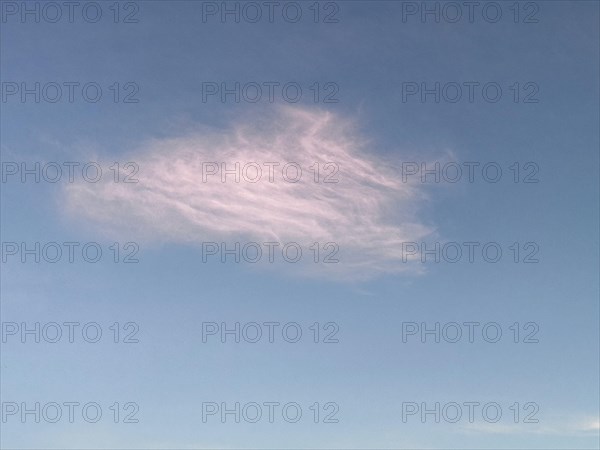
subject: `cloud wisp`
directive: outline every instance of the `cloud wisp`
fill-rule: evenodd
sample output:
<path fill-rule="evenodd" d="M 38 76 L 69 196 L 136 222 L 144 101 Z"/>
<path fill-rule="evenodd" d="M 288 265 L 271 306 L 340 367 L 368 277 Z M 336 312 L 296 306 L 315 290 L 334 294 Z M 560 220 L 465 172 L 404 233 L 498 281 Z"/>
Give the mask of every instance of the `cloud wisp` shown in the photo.
<path fill-rule="evenodd" d="M 488 423 L 486 424 L 469 424 L 461 429 L 462 432 L 473 433 L 508 434 L 531 434 L 565 436 L 596 436 L 600 431 L 600 423 L 597 417 L 580 415 L 577 417 L 569 417 L 565 418 L 556 416 L 551 418 L 544 423 L 528 424 L 513 424 L 505 425 Z"/>
<path fill-rule="evenodd" d="M 340 248 L 334 264 L 314 264 L 312 251 L 302 267 L 310 272 L 332 276 L 369 278 L 381 273 L 418 272 L 420 265 L 402 261 L 402 243 L 421 240 L 433 231 L 418 218 L 419 208 L 425 197 L 418 185 L 404 182 L 395 170 L 368 148 L 368 143 L 357 130 L 356 123 L 326 111 L 286 107 L 269 116 L 238 122 L 228 130 L 206 129 L 183 136 L 145 142 L 138 150 L 123 157 L 121 161 L 135 161 L 139 167 L 138 183 L 115 183 L 109 176 L 96 183 L 78 182 L 65 187 L 65 204 L 71 214 L 93 222 L 111 235 L 128 233 L 148 242 L 174 242 L 201 246 L 205 242 L 296 242 L 306 249 L 315 244 L 335 243 Z"/>

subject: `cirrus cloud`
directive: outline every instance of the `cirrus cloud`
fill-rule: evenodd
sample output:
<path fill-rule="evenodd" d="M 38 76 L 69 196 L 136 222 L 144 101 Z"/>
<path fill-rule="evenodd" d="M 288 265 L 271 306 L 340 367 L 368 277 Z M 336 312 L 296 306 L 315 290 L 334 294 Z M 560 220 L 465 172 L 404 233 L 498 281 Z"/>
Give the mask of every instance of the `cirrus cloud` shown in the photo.
<path fill-rule="evenodd" d="M 368 148 L 369 144 L 357 130 L 356 123 L 329 112 L 286 106 L 269 115 L 238 122 L 227 130 L 205 129 L 182 136 L 148 141 L 120 160 L 137 162 L 140 169 L 137 184 L 114 183 L 110 176 L 97 183 L 77 182 L 66 187 L 65 198 L 69 212 L 92 222 L 108 234 L 129 233 L 149 242 L 172 242 L 199 245 L 206 241 L 243 242 L 297 242 L 305 249 L 315 242 L 322 244 L 333 242 L 339 245 L 338 264 L 319 264 L 312 272 L 329 276 L 370 277 L 380 273 L 418 272 L 420 265 L 402 261 L 402 242 L 419 241 L 433 232 L 418 216 L 420 205 L 426 197 L 417 185 L 403 182 L 393 167 Z M 224 162 L 229 170 L 249 164 L 246 179 L 229 174 L 223 183 L 220 170 L 216 175 L 208 174 Z M 297 178 L 294 166 L 303 169 L 298 182 L 285 181 L 281 169 L 290 162 L 295 164 L 288 172 L 290 178 Z M 257 166 L 262 167 L 262 176 L 255 182 L 247 181 L 258 177 Z M 325 183 L 325 176 L 334 172 L 337 166 L 338 171 L 327 179 L 335 183 Z M 319 178 L 315 179 L 315 162 L 320 169 Z"/>

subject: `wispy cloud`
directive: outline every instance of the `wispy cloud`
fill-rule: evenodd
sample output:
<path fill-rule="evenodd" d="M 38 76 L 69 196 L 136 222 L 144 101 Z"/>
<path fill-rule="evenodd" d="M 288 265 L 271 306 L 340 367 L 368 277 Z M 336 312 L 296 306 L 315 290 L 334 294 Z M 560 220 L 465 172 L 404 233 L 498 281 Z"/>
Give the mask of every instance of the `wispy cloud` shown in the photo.
<path fill-rule="evenodd" d="M 137 184 L 114 183 L 110 176 L 97 183 L 78 182 L 65 187 L 66 203 L 69 212 L 94 222 L 107 233 L 129 233 L 141 240 L 198 244 L 209 241 L 297 242 L 307 249 L 313 242 L 339 244 L 338 264 L 312 264 L 318 274 L 369 277 L 383 272 L 418 271 L 419 264 L 402 263 L 401 242 L 421 240 L 433 231 L 418 218 L 419 207 L 425 197 L 417 185 L 403 182 L 398 172 L 376 154 L 358 131 L 356 123 L 327 111 L 285 107 L 270 116 L 245 118 L 227 130 L 205 129 L 182 136 L 147 142 L 121 160 L 136 162 L 140 167 Z M 242 168 L 249 163 L 246 179 L 236 182 L 232 173 L 222 183 L 220 167 L 216 175 L 207 174 L 222 162 L 231 170 L 237 161 Z M 282 167 L 289 162 L 297 164 L 289 167 L 287 182 L 282 176 Z M 256 182 L 246 181 L 257 177 L 256 164 L 262 168 L 262 177 Z M 297 178 L 296 168 L 302 168 L 302 178 L 297 182 L 288 181 Z M 275 163 L 272 181 L 267 163 Z M 315 180 L 315 163 L 319 165 L 319 179 Z M 337 183 L 324 183 L 326 175 Z"/>
<path fill-rule="evenodd" d="M 462 428 L 462 432 L 475 433 L 504 434 L 529 434 L 565 436 L 592 436 L 597 435 L 600 431 L 600 423 L 597 418 L 587 416 L 581 416 L 577 417 L 561 418 L 556 417 L 539 423 L 501 424 L 486 423 L 484 424 L 469 424 Z"/>

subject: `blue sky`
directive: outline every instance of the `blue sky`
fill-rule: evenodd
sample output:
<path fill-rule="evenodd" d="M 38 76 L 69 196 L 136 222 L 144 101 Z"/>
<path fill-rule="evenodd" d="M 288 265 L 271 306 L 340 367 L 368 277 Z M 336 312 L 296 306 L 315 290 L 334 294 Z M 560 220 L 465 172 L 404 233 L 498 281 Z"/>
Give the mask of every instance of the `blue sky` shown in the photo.
<path fill-rule="evenodd" d="M 2 318 L 1 399 L 6 421 L 2 423 L 1 446 L 14 448 L 599 448 L 598 324 L 599 6 L 594 1 L 520 3 L 517 24 L 512 2 L 499 2 L 503 17 L 493 24 L 476 9 L 471 23 L 466 15 L 456 23 L 406 14 L 412 2 L 320 2 L 319 23 L 315 23 L 313 2 L 299 2 L 303 15 L 297 23 L 287 22 L 276 9 L 272 23 L 264 18 L 256 23 L 203 15 L 214 3 L 189 1 L 120 2 L 119 23 L 114 23 L 112 2 L 101 2 L 102 19 L 89 24 L 76 9 L 73 21 L 23 20 L 2 2 L 1 45 L 1 161 Z M 294 264 L 283 260 L 235 263 L 203 254 L 203 243 L 247 244 L 269 242 L 301 244 L 304 259 Z M 301 404 L 303 419 L 291 424 L 277 410 L 273 424 L 264 417 L 256 423 L 210 416 L 203 423 L 202 404 L 273 402 Z M 218 335 L 203 340 L 203 322 L 227 323 L 297 323 L 304 333 L 297 343 L 286 342 L 278 330 L 270 344 L 265 324 L 260 342 L 221 342 Z M 301 183 L 263 177 L 256 183 L 204 174 L 208 163 L 298 164 L 304 169 Z M 429 405 L 472 402 L 501 404 L 502 417 L 496 424 L 485 420 L 477 408 L 471 424 L 464 413 L 457 423 L 412 415 L 403 423 L 403 402 Z M 264 95 L 257 103 L 207 96 L 207 83 L 266 83 L 299 84 L 303 97 L 291 104 L 276 88 L 273 103 Z M 36 403 L 100 403 L 103 419 L 89 424 L 76 412 L 74 424 L 64 417 L 56 423 L 8 413 L 13 404 L 33 408 Z M 73 344 L 64 335 L 58 343 L 20 339 L 22 322 L 33 329 L 35 323 L 97 322 L 104 333 L 98 343 L 88 343 L 76 332 Z M 7 174 L 13 167 L 94 162 L 104 170 L 100 183 L 86 182 L 78 167 L 72 184 L 64 175 L 56 184 Z M 36 83 L 98 83 L 104 94 L 96 104 L 86 101 L 76 87 L 73 103 L 64 96 L 56 103 L 8 94 L 15 86 L 33 88 Z M 402 337 L 407 324 L 451 323 L 480 322 L 472 344 L 464 331 L 460 342 L 421 342 L 419 334 Z M 427 245 L 476 242 L 475 260 L 420 262 L 421 253 L 401 259 L 407 242 Z M 78 242 L 74 263 L 22 260 L 9 243 L 36 244 Z M 475 163 L 475 179 L 436 183 L 417 174 L 402 178 L 407 163 L 434 165 Z M 410 86 L 431 87 L 457 83 L 465 90 L 457 103 L 418 94 L 402 98 Z M 337 245 L 339 263 L 313 263 L 310 244 L 318 241 L 322 259 L 327 242 Z M 111 405 L 120 405 L 136 403 L 138 423 L 114 423 Z M 87 242 L 96 242 L 104 251 L 99 263 L 85 262 L 78 251 Z M 110 166 L 118 160 L 123 175 L 137 167 L 136 183 L 114 183 Z M 335 166 L 337 183 L 314 182 L 310 165 L 318 161 L 322 176 Z M 499 324 L 503 334 L 497 343 L 486 342 L 480 331 L 485 323 Z M 488 242 L 504 251 L 497 263 L 486 262 L 479 251 Z M 120 341 L 137 326 L 137 343 L 113 343 L 112 323 L 121 327 Z M 504 171 L 497 184 L 481 176 L 481 167 L 491 163 Z M 138 247 L 136 264 L 114 263 L 113 242 L 119 242 L 119 259 Z M 489 83 L 502 88 L 498 102 L 487 101 L 479 88 Z M 322 423 L 328 402 L 337 404 L 337 423 Z M 314 102 L 314 82 L 322 95 L 334 92 L 335 103 Z M 529 402 L 537 404 L 536 423 L 522 423 Z M 473 101 L 469 101 L 465 83 L 476 83 Z M 510 408 L 517 401 L 521 412 L 517 424 Z M 533 166 L 537 183 L 522 182 Z M 338 343 L 320 342 L 333 329 Z M 313 343 L 313 323 L 319 323 L 319 343 Z M 137 87 L 134 104 L 121 101 Z M 536 328 L 537 343 L 522 342 Z M 522 262 L 533 248 L 537 263 Z M 319 424 L 309 407 L 319 402 Z M 129 11 L 137 23 L 120 23 Z M 520 167 L 518 184 L 513 179 L 515 163 Z M 520 330 L 518 344 L 514 339 L 514 322 Z M 322 23 L 329 12 L 337 23 Z M 521 249 L 514 263 L 514 242 Z"/>

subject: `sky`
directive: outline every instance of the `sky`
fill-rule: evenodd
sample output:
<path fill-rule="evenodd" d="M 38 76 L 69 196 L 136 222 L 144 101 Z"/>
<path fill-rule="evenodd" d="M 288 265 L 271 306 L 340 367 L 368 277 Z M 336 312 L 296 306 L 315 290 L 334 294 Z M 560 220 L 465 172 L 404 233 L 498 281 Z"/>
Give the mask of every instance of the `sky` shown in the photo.
<path fill-rule="evenodd" d="M 114 2 L 16 2 L 0 1 L 0 223 L 1 259 L 0 447 L 9 449 L 317 449 L 591 449 L 600 447 L 599 398 L 599 2 L 591 1 L 478 2 L 327 1 L 275 2 L 128 1 Z"/>

